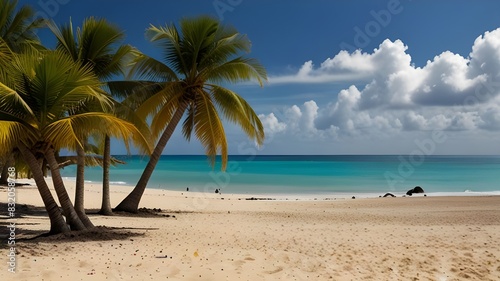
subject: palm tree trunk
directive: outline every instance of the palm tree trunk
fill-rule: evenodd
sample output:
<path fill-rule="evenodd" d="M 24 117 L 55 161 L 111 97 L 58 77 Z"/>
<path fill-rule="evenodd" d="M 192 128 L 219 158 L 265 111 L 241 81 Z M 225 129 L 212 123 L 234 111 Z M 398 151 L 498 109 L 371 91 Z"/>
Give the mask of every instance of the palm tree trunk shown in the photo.
<path fill-rule="evenodd" d="M 47 163 L 46 159 L 44 157 L 42 164 L 42 168 L 43 176 L 46 177 L 47 177 L 48 174 Z"/>
<path fill-rule="evenodd" d="M 66 216 L 68 224 L 69 224 L 72 230 L 82 230 L 87 229 L 83 223 L 76 212 L 66 190 L 59 171 L 59 167 L 55 157 L 53 148 L 47 148 L 45 152 L 45 156 L 50 167 L 54 187 L 65 216 Z"/>
<path fill-rule="evenodd" d="M 29 166 L 31 170 L 34 179 L 37 185 L 39 193 L 42 198 L 44 205 L 49 217 L 51 226 L 50 227 L 50 234 L 54 234 L 66 232 L 70 230 L 64 219 L 60 210 L 51 193 L 43 176 L 42 170 L 40 168 L 37 160 L 31 151 L 28 150 L 24 144 L 20 144 L 18 147 L 24 159 Z"/>
<path fill-rule="evenodd" d="M 2 168 L 1 174 L 0 177 L 0 184 L 7 185 L 9 176 L 7 175 L 9 174 L 8 170 L 14 163 L 14 157 L 13 153 L 10 153 L 5 159 L 4 165 Z"/>
<path fill-rule="evenodd" d="M 84 183 L 85 161 L 85 151 L 81 146 L 77 146 L 77 172 L 76 176 L 75 197 L 75 210 L 81 220 L 87 228 L 92 228 L 94 226 L 88 217 L 85 212 L 84 203 Z"/>
<path fill-rule="evenodd" d="M 99 214 L 108 216 L 113 214 L 110 201 L 110 195 L 109 178 L 110 156 L 110 137 L 106 134 L 104 141 L 103 165 L 103 181 L 102 198 L 102 202 L 101 209 L 99 212 Z"/>
<path fill-rule="evenodd" d="M 150 157 L 150 159 L 143 172 L 137 184 L 133 190 L 115 209 L 115 211 L 122 211 L 134 213 L 137 213 L 140 200 L 144 192 L 148 182 L 163 151 L 168 141 L 172 135 L 176 127 L 180 121 L 186 109 L 187 109 L 188 103 L 182 103 L 177 109 L 162 135 L 161 136 L 153 152 Z"/>

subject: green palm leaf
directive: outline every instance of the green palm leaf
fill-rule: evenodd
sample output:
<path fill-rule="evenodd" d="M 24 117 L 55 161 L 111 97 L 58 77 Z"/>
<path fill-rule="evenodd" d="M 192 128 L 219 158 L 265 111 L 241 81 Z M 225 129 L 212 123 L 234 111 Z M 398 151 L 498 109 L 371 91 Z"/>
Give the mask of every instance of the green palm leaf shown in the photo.
<path fill-rule="evenodd" d="M 163 89 L 156 93 L 146 94 L 141 97 L 127 98 L 132 101 L 143 101 L 136 112 L 143 118 L 151 117 L 151 125 L 153 136 L 158 138 L 156 146 L 142 175 L 133 191 L 117 206 L 117 210 L 136 212 L 141 197 L 156 164 L 175 129 L 185 115 L 182 132 L 189 141 L 193 133 L 203 146 L 212 166 L 215 164 L 216 155 L 220 153 L 222 157 L 222 170 L 226 169 L 228 158 L 228 148 L 224 128 L 218 112 L 231 121 L 241 126 L 247 135 L 259 144 L 263 144 L 264 134 L 262 124 L 248 103 L 231 91 L 217 85 L 244 81 L 256 81 L 262 86 L 267 77 L 265 69 L 254 59 L 239 56 L 240 51 L 249 52 L 251 44 L 246 36 L 239 34 L 234 28 L 223 25 L 211 17 L 202 16 L 194 19 L 181 19 L 178 29 L 174 24 L 158 27 L 152 25 L 146 32 L 146 36 L 163 50 L 163 61 L 159 61 L 141 54 L 137 54 L 129 77 L 142 77 L 158 83 Z M 135 95 L 142 91 L 128 91 Z"/>
<path fill-rule="evenodd" d="M 35 30 L 44 26 L 46 22 L 42 19 L 35 19 L 34 14 L 34 10 L 29 6 L 23 6 L 16 11 L 17 1 L 2 0 L 0 3 L 0 36 L 12 51 L 19 53 L 32 49 L 39 50 L 43 49 L 36 34 Z"/>
<path fill-rule="evenodd" d="M 65 148 L 76 149 L 76 145 L 82 145 L 79 140 L 78 136 L 87 135 L 104 131 L 110 136 L 125 140 L 126 147 L 129 148 L 129 139 L 134 138 L 149 145 L 148 140 L 144 138 L 138 129 L 131 123 L 123 120 L 111 114 L 98 112 L 89 112 L 86 113 L 69 116 L 56 121 L 48 125 L 44 133 L 46 140 L 55 145 L 57 145 L 56 149 Z M 95 126 L 95 124 L 99 124 L 99 126 Z"/>
<path fill-rule="evenodd" d="M 214 85 L 209 85 L 211 89 L 211 92 L 215 102 L 218 106 L 220 112 L 222 112 L 225 118 L 234 123 L 239 125 L 249 138 L 256 140 L 257 144 L 262 145 L 264 141 L 264 131 L 263 126 L 260 120 L 249 104 L 240 96 L 228 89 Z"/>
<path fill-rule="evenodd" d="M 138 78 L 142 78 L 154 81 L 174 81 L 179 80 L 175 72 L 170 68 L 168 66 L 157 60 L 139 52 L 140 51 L 133 51 L 134 58 L 132 64 L 132 68 L 130 69 L 130 73 L 137 76 Z"/>
<path fill-rule="evenodd" d="M 227 144 L 224 129 L 221 121 L 209 95 L 204 92 L 199 92 L 195 101 L 196 111 L 194 115 L 194 121 L 193 119 L 195 133 L 200 142 L 205 148 L 205 154 L 209 157 L 211 165 L 215 165 L 215 157 L 220 150 L 222 157 L 222 170 L 225 170 L 227 163 Z"/>
<path fill-rule="evenodd" d="M 264 67 L 259 64 L 257 60 L 249 58 L 238 57 L 230 61 L 224 63 L 220 65 L 207 68 L 199 75 L 208 81 L 216 83 L 220 83 L 226 81 L 234 83 L 251 80 L 257 80 L 261 87 L 267 76 L 267 74 Z"/>

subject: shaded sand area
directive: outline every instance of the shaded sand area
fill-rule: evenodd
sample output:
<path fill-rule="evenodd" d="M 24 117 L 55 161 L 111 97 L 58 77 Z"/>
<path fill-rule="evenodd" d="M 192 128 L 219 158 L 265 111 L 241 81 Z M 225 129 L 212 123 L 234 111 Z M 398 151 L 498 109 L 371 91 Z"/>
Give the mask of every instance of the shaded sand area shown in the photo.
<path fill-rule="evenodd" d="M 319 201 L 285 201 L 239 200 L 237 196 L 156 190 L 147 190 L 140 205 L 149 209 L 136 215 L 119 214 L 108 218 L 91 213 L 91 219 L 98 228 L 94 231 L 26 240 L 22 240 L 41 233 L 49 228 L 48 220 L 44 215 L 40 197 L 34 187 L 19 187 L 17 191 L 17 214 L 23 216 L 17 220 L 17 274 L 7 273 L 7 246 L 2 242 L 2 267 L 0 280 L 500 280 L 500 197 L 437 197 L 350 199 Z M 95 213 L 100 206 L 99 185 L 87 186 L 86 205 Z M 113 186 L 112 204 L 116 205 L 129 191 L 129 187 Z M 1 208 L 6 209 L 6 191 L 0 190 Z M 2 216 L 1 227 L 5 228 L 6 219 Z"/>

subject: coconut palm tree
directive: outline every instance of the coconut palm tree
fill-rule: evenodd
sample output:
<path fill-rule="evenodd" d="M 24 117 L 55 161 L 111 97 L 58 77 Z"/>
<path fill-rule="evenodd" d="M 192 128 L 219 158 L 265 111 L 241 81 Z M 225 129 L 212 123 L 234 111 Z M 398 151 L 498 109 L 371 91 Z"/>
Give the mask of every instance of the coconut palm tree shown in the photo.
<path fill-rule="evenodd" d="M 34 19 L 34 10 L 29 6 L 25 5 L 16 11 L 18 0 L 0 0 L 0 37 L 12 52 L 18 53 L 28 49 L 43 49 L 36 32 L 37 29 L 43 27 L 46 22 L 42 19 Z"/>
<path fill-rule="evenodd" d="M 21 7 L 20 9 L 17 9 L 17 1 L 4 0 L 0 0 L 0 76 L 7 75 L 5 72 L 6 68 L 4 66 L 10 63 L 12 55 L 17 52 L 18 53 L 31 48 L 39 49 L 43 49 L 43 48 L 36 34 L 37 29 L 44 26 L 44 21 L 40 19 L 34 21 L 34 12 L 32 8 L 26 5 Z M 5 184 L 7 181 L 7 170 L 15 161 L 14 156 L 12 152 L 5 152 L 8 153 L 1 158 L 5 159 L 0 164 L 2 172 L 0 179 L 0 184 Z"/>
<path fill-rule="evenodd" d="M 71 21 L 66 25 L 59 27 L 53 23 L 49 23 L 49 27 L 52 31 L 58 40 L 57 49 L 71 56 L 74 61 L 82 65 L 82 67 L 88 67 L 102 82 L 106 82 L 111 78 L 116 75 L 122 74 L 126 58 L 129 54 L 132 48 L 128 45 L 122 45 L 125 35 L 117 26 L 111 24 L 104 19 L 98 19 L 91 17 L 84 20 L 81 28 L 77 29 L 76 36 Z M 80 217 L 84 219 L 87 224 L 89 221 L 85 214 L 84 205 L 84 177 L 85 157 L 86 153 L 84 147 L 76 147 L 78 157 L 76 181 L 75 204 L 75 208 Z M 109 176 L 103 178 L 103 206 L 101 213 L 106 214 L 110 214 L 111 208 L 109 201 Z M 103 164 L 104 176 L 108 173 L 110 163 L 109 161 L 110 155 L 104 155 Z M 148 143 L 144 144 L 144 140 L 143 136 L 137 136 L 135 139 L 139 146 L 146 146 L 145 151 L 149 150 Z M 104 140 L 109 142 L 109 136 L 105 136 Z M 86 145 L 86 138 L 82 138 L 83 144 Z M 143 135 L 147 135 L 149 131 L 147 128 Z M 111 153 L 108 148 L 104 153 Z"/>
<path fill-rule="evenodd" d="M 261 122 L 249 104 L 241 96 L 220 84 L 252 80 L 256 80 L 261 86 L 267 78 L 265 69 L 257 60 L 241 56 L 241 52 L 249 52 L 251 44 L 247 37 L 238 33 L 235 29 L 225 25 L 210 17 L 203 16 L 192 19 L 184 19 L 180 21 L 179 28 L 173 24 L 162 27 L 151 26 L 146 32 L 146 36 L 161 47 L 164 53 L 164 63 L 138 52 L 131 72 L 137 76 L 148 80 L 137 82 L 139 87 L 135 89 L 135 94 L 128 99 L 131 104 L 141 101 L 137 113 L 144 118 L 151 117 L 151 129 L 154 136 L 159 138 L 155 148 L 145 169 L 133 191 L 115 208 L 120 211 L 137 212 L 140 199 L 159 159 L 167 143 L 184 114 L 187 114 L 183 124 L 183 134 L 189 141 L 193 132 L 204 148 L 213 166 L 217 154 L 222 153 L 222 169 L 225 169 L 227 161 L 227 142 L 220 114 L 230 121 L 239 125 L 248 136 L 259 144 L 263 142 L 264 134 Z"/>
<path fill-rule="evenodd" d="M 124 104 L 115 101 L 114 114 L 122 119 L 127 120 L 135 125 L 149 143 L 135 141 L 136 148 L 139 148 L 139 153 L 143 155 L 150 155 L 154 146 L 148 124 L 143 120 L 138 117 L 133 108 L 128 107 Z M 102 143 L 103 143 L 103 184 L 102 201 L 101 208 L 99 212 L 102 215 L 112 215 L 113 213 L 111 206 L 110 196 L 109 175 L 109 170 L 111 162 L 116 162 L 116 159 L 112 159 L 110 155 L 111 143 L 109 135 L 105 135 Z"/>
<path fill-rule="evenodd" d="M 51 220 L 51 232 L 55 233 L 68 230 L 61 222 L 61 214 L 48 190 L 38 159 L 45 159 L 50 168 L 53 184 L 67 222 L 72 230 L 87 229 L 76 212 L 67 192 L 59 172 L 59 165 L 55 156 L 56 152 L 63 148 L 75 150 L 77 146 L 82 146 L 78 136 L 83 136 L 98 132 L 106 131 L 110 135 L 126 139 L 131 135 L 140 133 L 134 125 L 106 112 L 112 105 L 112 99 L 100 89 L 102 84 L 89 67 L 83 67 L 66 54 L 60 51 L 33 51 L 23 54 L 16 54 L 8 68 L 9 75 L 0 78 L 0 153 L 18 148 L 25 160 L 30 167 L 48 213 Z M 87 103 L 100 105 L 103 110 L 92 112 L 81 112 L 80 108 Z"/>

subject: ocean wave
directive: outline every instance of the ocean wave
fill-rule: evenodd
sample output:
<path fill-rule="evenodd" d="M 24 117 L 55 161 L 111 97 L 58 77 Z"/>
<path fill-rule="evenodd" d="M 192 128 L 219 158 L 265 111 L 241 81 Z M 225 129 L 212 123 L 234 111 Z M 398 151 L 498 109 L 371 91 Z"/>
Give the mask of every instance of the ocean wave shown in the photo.
<path fill-rule="evenodd" d="M 110 181 L 110 184 L 117 185 L 127 185 L 127 182 L 121 181 Z"/>

